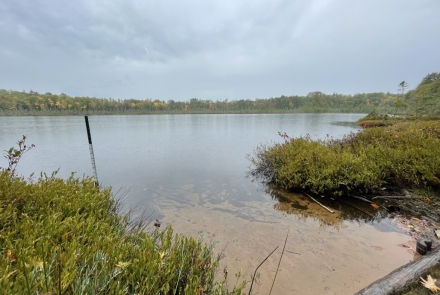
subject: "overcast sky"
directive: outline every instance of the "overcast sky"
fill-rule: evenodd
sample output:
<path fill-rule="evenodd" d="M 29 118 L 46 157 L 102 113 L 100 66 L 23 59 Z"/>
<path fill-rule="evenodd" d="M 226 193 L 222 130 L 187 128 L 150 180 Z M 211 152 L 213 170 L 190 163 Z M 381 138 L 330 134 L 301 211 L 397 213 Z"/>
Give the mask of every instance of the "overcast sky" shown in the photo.
<path fill-rule="evenodd" d="M 427 73 L 440 72 L 440 0 L 414 0 L 208 0 L 191 1 L 177 0 L 144 1 L 125 0 L 1 0 L 0 8 L 0 89 L 61 93 L 76 96 L 173 100 L 187 100 L 194 97 L 201 99 L 224 100 L 265 98 L 283 95 L 303 95 L 313 91 L 350 94 L 366 92 L 397 92 L 398 83 L 405 79 L 413 89 Z"/>

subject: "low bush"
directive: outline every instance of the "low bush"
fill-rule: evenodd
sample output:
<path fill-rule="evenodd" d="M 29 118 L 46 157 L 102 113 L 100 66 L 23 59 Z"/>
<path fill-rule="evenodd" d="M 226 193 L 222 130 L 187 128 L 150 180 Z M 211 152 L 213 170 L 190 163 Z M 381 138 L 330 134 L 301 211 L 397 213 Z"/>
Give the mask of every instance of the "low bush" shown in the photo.
<path fill-rule="evenodd" d="M 361 118 L 357 121 L 357 125 L 362 127 L 364 128 L 377 127 L 393 125 L 397 120 L 401 120 L 401 118 L 397 117 L 391 117 L 387 115 L 381 115 L 376 112 L 376 110 L 372 110 L 367 116 Z"/>
<path fill-rule="evenodd" d="M 97 189 L 92 178 L 79 179 L 72 176 L 66 179 L 43 175 L 35 182 L 11 175 L 10 171 L 4 170 L 0 172 L 0 290 L 5 294 L 241 294 L 244 282 L 228 292 L 225 278 L 215 276 L 219 263 L 219 257 L 213 255 L 213 246 L 205 244 L 201 239 L 175 234 L 170 227 L 162 231 L 158 227 L 148 233 L 140 227 L 130 227 L 130 218 L 118 215 L 118 202 L 113 199 L 109 188 Z"/>
<path fill-rule="evenodd" d="M 417 116 L 413 115 L 397 116 L 390 116 L 385 114 L 383 115 L 379 114 L 374 110 L 366 116 L 361 118 L 356 122 L 358 126 L 365 128 L 378 127 L 386 126 L 390 126 L 400 122 L 413 122 L 418 121 L 416 122 L 425 121 L 435 121 L 439 120 L 439 116 L 433 115 L 429 115 Z"/>
<path fill-rule="evenodd" d="M 403 187 L 438 187 L 440 183 L 440 121 L 432 121 L 414 122 L 400 121 L 391 126 L 370 128 L 346 136 L 340 140 L 329 139 L 325 140 L 313 140 L 308 136 L 297 138 L 289 138 L 284 134 L 285 142 L 272 145 L 261 145 L 248 157 L 254 167 L 251 171 L 252 175 L 263 178 L 280 188 L 290 190 L 303 190 L 318 194 L 326 194 L 341 195 L 356 191 L 366 193 L 375 191 L 387 184 L 391 184 Z"/>

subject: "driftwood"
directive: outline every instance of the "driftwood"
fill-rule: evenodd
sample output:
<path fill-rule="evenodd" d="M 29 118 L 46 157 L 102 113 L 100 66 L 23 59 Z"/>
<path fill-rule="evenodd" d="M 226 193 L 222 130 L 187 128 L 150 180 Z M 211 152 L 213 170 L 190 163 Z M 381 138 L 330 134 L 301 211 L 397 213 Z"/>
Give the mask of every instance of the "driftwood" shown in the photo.
<path fill-rule="evenodd" d="M 331 213 L 334 213 L 334 211 L 325 206 L 311 196 L 305 192 L 302 193 L 304 194 L 310 198 L 319 205 Z"/>
<path fill-rule="evenodd" d="M 386 276 L 374 282 L 354 295 L 374 295 L 397 294 L 402 294 L 410 285 L 419 281 L 421 276 L 425 274 L 430 268 L 439 263 L 440 257 L 440 246 L 431 252 L 415 261 L 413 261 L 395 270 Z"/>

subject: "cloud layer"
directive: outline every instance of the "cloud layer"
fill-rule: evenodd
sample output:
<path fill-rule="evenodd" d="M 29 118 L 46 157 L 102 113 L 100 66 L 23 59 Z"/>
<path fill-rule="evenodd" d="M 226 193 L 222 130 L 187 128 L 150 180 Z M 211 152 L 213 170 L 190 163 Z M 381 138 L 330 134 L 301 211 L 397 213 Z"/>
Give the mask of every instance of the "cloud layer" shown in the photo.
<path fill-rule="evenodd" d="M 85 1 L 7 0 L 0 3 L 0 88 L 81 95 L 120 98 L 143 98 L 185 100 L 195 97 L 202 99 L 242 99 L 307 93 L 313 91 L 348 93 L 383 91 L 396 92 L 399 81 L 406 80 L 413 88 L 428 73 L 440 70 L 440 1 L 382 0 L 361 1 L 337 0 L 286 1 L 280 0 L 168 1 L 89 0 Z"/>

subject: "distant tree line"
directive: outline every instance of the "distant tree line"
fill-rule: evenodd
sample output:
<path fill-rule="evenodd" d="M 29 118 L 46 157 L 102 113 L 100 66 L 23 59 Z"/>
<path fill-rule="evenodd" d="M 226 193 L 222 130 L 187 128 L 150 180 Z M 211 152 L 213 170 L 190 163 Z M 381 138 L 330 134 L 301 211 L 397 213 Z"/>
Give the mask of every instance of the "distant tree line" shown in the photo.
<path fill-rule="evenodd" d="M 133 99 L 109 99 L 86 97 L 72 97 L 65 94 L 54 94 L 48 93 L 40 94 L 32 90 L 28 92 L 11 91 L 0 89 L 0 115 L 28 114 L 33 115 L 79 114 L 94 113 L 98 114 L 149 113 L 254 113 L 277 112 L 355 112 L 362 113 L 369 112 L 372 108 L 377 107 L 384 101 L 397 99 L 399 95 L 387 93 L 373 93 L 349 95 L 337 94 L 325 94 L 321 92 L 312 92 L 305 96 L 284 96 L 266 99 L 244 100 L 219 100 L 215 101 L 193 98 L 188 101 L 176 101 L 172 100 L 164 101 L 148 99 L 143 100 Z"/>
<path fill-rule="evenodd" d="M 408 84 L 404 81 L 398 85 L 398 93 L 361 93 L 352 95 L 336 94 L 325 94 L 319 91 L 311 92 L 305 96 L 285 96 L 262 99 L 258 98 L 254 100 L 246 99 L 227 101 L 229 100 L 206 100 L 193 98 L 188 101 L 176 101 L 172 100 L 164 101 L 148 99 L 141 100 L 137 99 L 110 99 L 90 97 L 72 97 L 63 93 L 57 94 L 48 93 L 42 94 L 34 91 L 24 92 L 0 89 L 0 115 L 54 115 L 97 114 L 142 114 L 165 113 L 278 113 L 321 112 L 335 112 L 368 113 L 374 110 L 378 110 L 394 114 L 423 114 L 440 115 L 440 73 L 433 73 L 426 76 L 416 88 L 405 93 Z"/>

